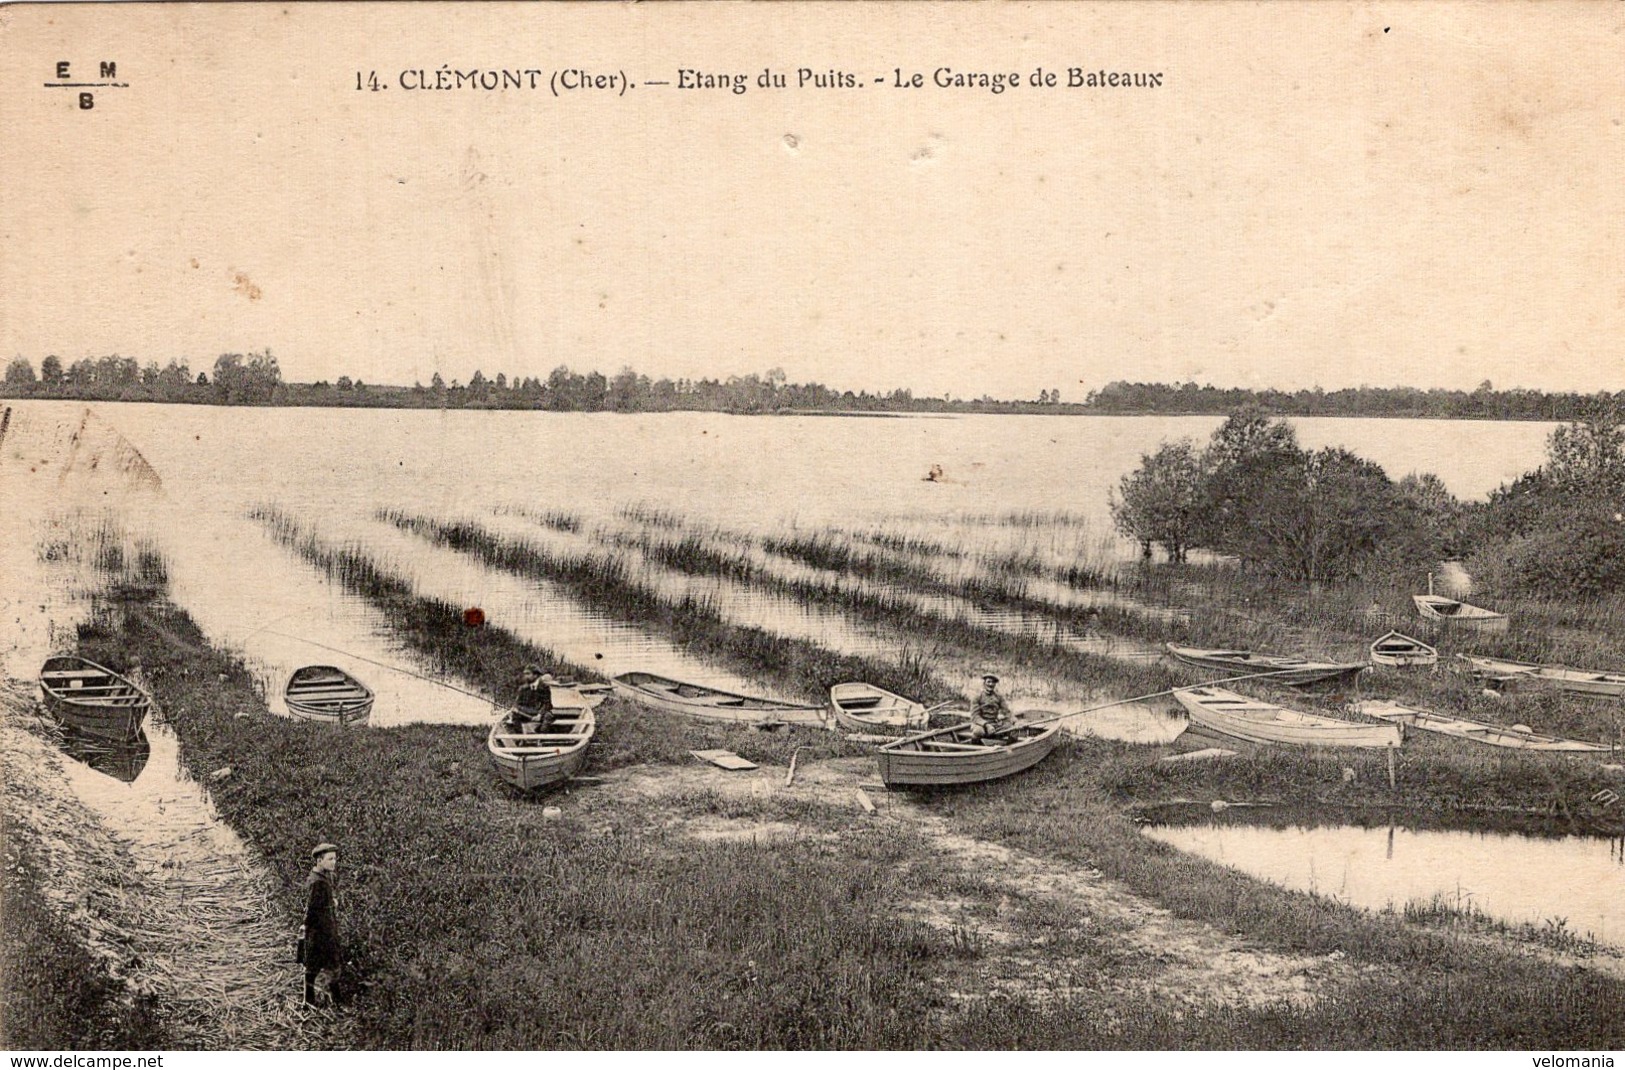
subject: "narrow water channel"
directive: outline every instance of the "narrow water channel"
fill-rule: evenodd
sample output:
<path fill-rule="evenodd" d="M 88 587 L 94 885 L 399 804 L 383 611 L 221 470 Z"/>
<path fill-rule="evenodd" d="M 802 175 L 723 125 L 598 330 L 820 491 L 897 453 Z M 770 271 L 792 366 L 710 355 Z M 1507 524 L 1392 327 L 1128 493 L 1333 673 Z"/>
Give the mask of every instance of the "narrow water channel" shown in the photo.
<path fill-rule="evenodd" d="M 1270 827 L 1234 824 L 1147 827 L 1146 836 L 1291 889 L 1328 896 L 1368 910 L 1401 909 L 1408 903 L 1440 901 L 1511 923 L 1549 926 L 1625 947 L 1625 840 L 1575 836 L 1547 838 L 1507 833 L 1419 830 L 1397 827 Z"/>

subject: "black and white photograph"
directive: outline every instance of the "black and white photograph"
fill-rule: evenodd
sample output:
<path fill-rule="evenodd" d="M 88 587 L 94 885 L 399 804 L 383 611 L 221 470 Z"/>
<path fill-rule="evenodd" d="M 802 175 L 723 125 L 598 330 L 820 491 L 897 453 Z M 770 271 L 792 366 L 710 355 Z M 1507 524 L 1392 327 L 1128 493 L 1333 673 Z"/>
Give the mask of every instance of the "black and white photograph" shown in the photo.
<path fill-rule="evenodd" d="M 371 1052 L 1112 1052 L 1209 1062 L 1218 1051 L 1422 1052 L 1572 1070 L 1612 1067 L 1625 1037 L 1625 14 L 1619 2 L 675 3 L 29 3 L 0 5 L 0 1036 L 14 1067 L 203 1068 L 186 1053 L 278 1052 L 331 1064 Z"/>

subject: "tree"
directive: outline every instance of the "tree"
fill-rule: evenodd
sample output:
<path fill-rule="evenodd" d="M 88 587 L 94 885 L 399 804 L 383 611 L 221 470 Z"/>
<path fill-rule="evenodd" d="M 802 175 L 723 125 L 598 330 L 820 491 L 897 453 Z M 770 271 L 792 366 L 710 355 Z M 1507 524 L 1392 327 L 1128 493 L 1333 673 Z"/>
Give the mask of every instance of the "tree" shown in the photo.
<path fill-rule="evenodd" d="M 1163 442 L 1154 454 L 1142 455 L 1140 468 L 1122 478 L 1110 504 L 1112 517 L 1117 528 L 1122 534 L 1139 542 L 1145 558 L 1150 559 L 1153 544 L 1160 544 L 1170 561 L 1183 562 L 1195 536 L 1203 498 L 1203 478 L 1202 465 L 1190 440 L 1182 439 L 1176 442 Z"/>
<path fill-rule="evenodd" d="M 19 356 L 11 361 L 7 367 L 4 379 L 6 386 L 17 389 L 25 389 L 33 386 L 36 381 L 36 375 L 32 363 L 23 357 Z"/>
<path fill-rule="evenodd" d="M 1548 438 L 1546 474 L 1553 488 L 1561 493 L 1612 506 L 1625 504 L 1625 414 L 1618 403 L 1605 393 L 1583 403 L 1578 419 L 1554 430 Z"/>
<path fill-rule="evenodd" d="M 1234 412 L 1213 434 L 1201 460 L 1205 473 L 1200 524 L 1196 534 L 1197 544 L 1251 561 L 1259 560 L 1268 538 L 1255 528 L 1261 512 L 1279 512 L 1282 503 L 1276 501 L 1300 475 L 1305 458 L 1291 426 L 1282 420 L 1272 420 L 1256 407 Z"/>
<path fill-rule="evenodd" d="M 42 360 L 40 371 L 40 377 L 43 384 L 48 387 L 60 386 L 64 380 L 64 373 L 60 359 L 54 355 L 49 355 Z"/>
<path fill-rule="evenodd" d="M 223 354 L 215 361 L 213 381 L 215 397 L 218 402 L 229 404 L 267 404 L 271 402 L 281 381 L 280 369 L 274 357 L 267 350 L 261 353 L 239 354 Z"/>

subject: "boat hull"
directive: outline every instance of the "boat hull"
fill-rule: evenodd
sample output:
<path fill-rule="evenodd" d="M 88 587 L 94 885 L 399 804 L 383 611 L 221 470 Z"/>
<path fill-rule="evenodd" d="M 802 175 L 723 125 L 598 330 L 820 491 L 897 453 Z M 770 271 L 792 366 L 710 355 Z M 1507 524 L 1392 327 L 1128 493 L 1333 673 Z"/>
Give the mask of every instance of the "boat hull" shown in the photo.
<path fill-rule="evenodd" d="M 1421 618 L 1448 624 L 1454 628 L 1465 629 L 1487 634 L 1503 633 L 1509 628 L 1509 619 L 1506 615 L 1440 596 L 1428 595 L 1413 595 L 1413 601 Z"/>
<path fill-rule="evenodd" d="M 1356 663 L 1318 663 L 1296 658 L 1239 651 L 1229 652 L 1180 647 L 1170 643 L 1165 646 L 1170 656 L 1187 665 L 1232 675 L 1261 674 L 1260 679 L 1302 688 L 1325 686 L 1352 682 L 1366 666 Z"/>
<path fill-rule="evenodd" d="M 1370 659 L 1373 664 L 1394 667 L 1423 667 L 1437 665 L 1438 653 L 1436 649 L 1418 640 L 1394 631 L 1390 632 L 1371 643 L 1370 648 Z"/>
<path fill-rule="evenodd" d="M 759 723 L 769 721 L 824 726 L 829 718 L 823 706 L 786 703 L 768 699 L 734 694 L 678 681 L 648 673 L 628 673 L 615 677 L 612 683 L 617 694 L 663 712 L 674 713 L 730 722 Z"/>
<path fill-rule="evenodd" d="M 1176 692 L 1175 697 L 1188 711 L 1192 722 L 1206 728 L 1253 743 L 1319 747 L 1360 748 L 1398 748 L 1402 741 L 1402 728 L 1397 724 L 1361 724 L 1288 709 L 1217 688 L 1202 688 Z"/>
<path fill-rule="evenodd" d="M 589 745 L 596 728 L 595 716 L 590 706 L 558 709 L 547 734 L 528 734 L 516 731 L 507 717 L 493 723 L 487 742 L 489 760 L 497 777 L 521 792 L 532 792 L 564 782 L 578 773 L 585 763 Z"/>
<path fill-rule="evenodd" d="M 830 690 L 830 714 L 837 725 L 851 731 L 862 733 L 901 733 L 921 730 L 927 726 L 930 714 L 922 704 L 869 684 L 853 682 L 834 685 Z"/>
<path fill-rule="evenodd" d="M 137 735 L 151 706 L 151 697 L 136 684 L 105 666 L 74 656 L 60 656 L 47 659 L 40 672 L 39 681 L 41 700 L 48 713 L 64 725 L 80 732 L 110 739 L 128 739 Z"/>
<path fill-rule="evenodd" d="M 876 754 L 881 780 L 889 787 L 932 787 L 976 783 L 1004 778 L 1033 767 L 1050 754 L 1059 740 L 1059 725 L 1052 724 L 1027 728 L 1023 737 L 1007 745 L 968 744 L 959 740 L 960 733 L 950 733 L 947 739 L 903 740 L 882 746 Z"/>
<path fill-rule="evenodd" d="M 1580 753 L 1609 752 L 1612 748 L 1605 744 L 1561 738 L 1405 706 L 1390 701 L 1368 700 L 1357 705 L 1361 713 L 1418 729 L 1503 748 L 1537 751 Z"/>
<path fill-rule="evenodd" d="M 1476 674 L 1499 681 L 1525 679 L 1547 682 L 1563 691 L 1590 696 L 1615 698 L 1625 696 L 1625 674 L 1586 671 L 1560 666 L 1553 666 L 1468 655 L 1461 655 Z"/>
<path fill-rule="evenodd" d="M 295 671 L 284 686 L 283 698 L 289 714 L 299 720 L 347 726 L 363 723 L 370 717 L 375 697 L 372 691 L 349 674 L 333 666 L 306 666 Z"/>

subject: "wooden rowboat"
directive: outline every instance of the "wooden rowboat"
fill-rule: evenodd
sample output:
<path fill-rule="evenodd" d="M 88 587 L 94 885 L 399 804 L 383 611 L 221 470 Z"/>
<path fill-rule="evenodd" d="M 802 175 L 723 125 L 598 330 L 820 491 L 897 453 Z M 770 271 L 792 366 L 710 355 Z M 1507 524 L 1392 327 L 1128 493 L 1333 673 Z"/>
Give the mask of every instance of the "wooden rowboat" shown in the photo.
<path fill-rule="evenodd" d="M 691 684 L 644 672 L 630 672 L 615 677 L 613 683 L 617 693 L 658 710 L 719 720 L 753 723 L 776 721 L 794 723 L 824 725 L 829 717 L 824 707 L 735 694 L 699 685 Z"/>
<path fill-rule="evenodd" d="M 39 675 L 42 700 L 48 712 L 65 725 L 82 732 L 109 738 L 121 739 L 135 736 L 151 706 L 151 697 L 137 685 L 109 668 L 76 656 L 53 656 L 44 662 Z"/>
<path fill-rule="evenodd" d="M 1366 700 L 1353 706 L 1362 714 L 1427 731 L 1467 739 L 1488 745 L 1516 749 L 1561 752 L 1606 752 L 1612 749 L 1606 744 L 1568 739 L 1537 733 L 1523 725 L 1501 726 L 1466 718 L 1406 706 L 1386 700 Z"/>
<path fill-rule="evenodd" d="M 1412 597 L 1420 616 L 1424 619 L 1444 622 L 1456 627 L 1487 633 L 1498 633 L 1507 631 L 1509 621 L 1506 615 L 1445 597 L 1431 594 L 1423 595 L 1417 594 Z"/>
<path fill-rule="evenodd" d="M 1437 664 L 1438 654 L 1435 648 L 1414 638 L 1395 631 L 1390 631 L 1370 643 L 1370 658 L 1373 664 L 1399 667 L 1420 666 L 1431 666 Z"/>
<path fill-rule="evenodd" d="M 1367 667 L 1361 663 L 1338 663 L 1316 662 L 1292 656 L 1264 654 L 1240 650 L 1206 649 L 1182 647 L 1169 643 L 1166 648 L 1170 655 L 1180 662 L 1207 670 L 1235 675 L 1248 674 L 1271 674 L 1262 678 L 1296 687 L 1307 687 L 1349 682 Z"/>
<path fill-rule="evenodd" d="M 886 786 L 943 786 L 982 782 L 1006 777 L 1030 768 L 1050 754 L 1059 740 L 1059 724 L 1018 725 L 1003 739 L 971 741 L 969 726 L 951 729 L 932 735 L 908 737 L 884 745 L 876 752 L 880 775 Z"/>
<path fill-rule="evenodd" d="M 830 711 L 837 725 L 858 733 L 917 731 L 928 727 L 935 708 L 929 709 L 920 703 L 895 694 L 873 685 L 860 682 L 847 682 L 830 687 Z M 969 715 L 963 711 L 941 711 L 940 715 L 955 716 L 968 721 Z"/>
<path fill-rule="evenodd" d="M 532 791 L 562 782 L 575 775 L 585 763 L 588 747 L 596 728 L 596 718 L 592 706 L 584 704 L 572 707 L 556 707 L 545 732 L 527 732 L 513 721 L 511 714 L 498 719 L 490 730 L 487 746 L 492 767 L 500 778 L 521 791 Z"/>
<path fill-rule="evenodd" d="M 1175 698 L 1188 710 L 1192 722 L 1206 728 L 1255 743 L 1364 748 L 1400 747 L 1403 729 L 1397 724 L 1362 724 L 1290 709 L 1220 688 L 1204 687 L 1175 692 Z"/>
<path fill-rule="evenodd" d="M 1625 673 L 1613 673 L 1574 669 L 1558 665 L 1546 665 L 1471 655 L 1459 655 L 1476 675 L 1495 681 L 1530 679 L 1549 683 L 1561 690 L 1598 697 L 1619 697 L 1625 694 Z"/>
<path fill-rule="evenodd" d="M 346 726 L 367 721 L 374 703 L 374 693 L 348 673 L 334 666 L 314 665 L 296 669 L 284 686 L 283 697 L 290 715 L 303 720 Z"/>

